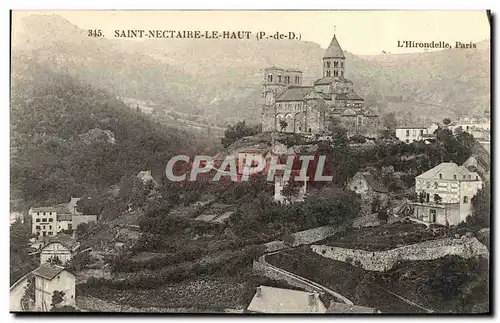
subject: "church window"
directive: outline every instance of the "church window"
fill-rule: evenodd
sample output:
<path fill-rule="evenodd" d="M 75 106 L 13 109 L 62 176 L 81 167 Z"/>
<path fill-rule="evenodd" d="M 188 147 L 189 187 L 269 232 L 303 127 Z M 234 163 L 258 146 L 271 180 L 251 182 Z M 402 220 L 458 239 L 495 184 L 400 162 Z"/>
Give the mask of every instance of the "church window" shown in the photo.
<path fill-rule="evenodd" d="M 326 64 L 328 69 L 329 67 L 330 69 L 330 62 L 328 62 Z"/>
<path fill-rule="evenodd" d="M 270 73 L 267 77 L 268 82 L 272 82 L 272 76 Z"/>
<path fill-rule="evenodd" d="M 335 61 L 334 63 L 334 67 L 337 68 L 339 64 L 338 61 Z"/>
<path fill-rule="evenodd" d="M 281 75 L 278 75 L 278 81 L 279 83 L 283 80 L 281 80 Z"/>

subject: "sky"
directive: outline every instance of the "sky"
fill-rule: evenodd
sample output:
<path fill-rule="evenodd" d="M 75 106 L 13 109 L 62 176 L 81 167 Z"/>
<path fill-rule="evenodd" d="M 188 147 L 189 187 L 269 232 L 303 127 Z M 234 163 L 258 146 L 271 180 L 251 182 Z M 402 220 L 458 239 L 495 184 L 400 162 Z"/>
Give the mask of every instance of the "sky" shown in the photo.
<path fill-rule="evenodd" d="M 35 13 L 42 14 L 57 14 L 83 29 L 101 29 L 106 37 L 112 38 L 113 30 L 135 29 L 186 30 L 205 30 L 232 31 L 247 30 L 256 33 L 260 31 L 271 32 L 294 32 L 301 35 L 303 41 L 310 41 L 320 44 L 321 48 L 326 48 L 330 42 L 335 30 L 337 38 L 343 49 L 358 55 L 368 55 L 379 54 L 383 51 L 393 53 L 420 52 L 424 49 L 398 48 L 398 41 L 408 40 L 419 42 L 444 41 L 453 46 L 458 41 L 465 43 L 474 42 L 490 39 L 490 28 L 485 11 L 333 11 L 78 11 L 13 11 L 13 28 L 15 32 L 17 21 L 24 16 Z"/>

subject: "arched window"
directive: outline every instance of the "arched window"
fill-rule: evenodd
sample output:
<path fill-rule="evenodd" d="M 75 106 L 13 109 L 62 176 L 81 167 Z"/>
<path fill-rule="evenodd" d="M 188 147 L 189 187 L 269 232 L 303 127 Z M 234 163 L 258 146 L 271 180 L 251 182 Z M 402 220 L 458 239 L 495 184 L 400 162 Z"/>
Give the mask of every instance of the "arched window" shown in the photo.
<path fill-rule="evenodd" d="M 326 76 L 329 77 L 331 76 L 330 71 L 331 70 L 327 70 L 326 72 Z"/>
<path fill-rule="evenodd" d="M 454 180 L 458 179 L 457 178 L 456 174 L 453 175 Z"/>
<path fill-rule="evenodd" d="M 335 61 L 334 63 L 334 67 L 337 68 L 339 64 L 338 61 Z"/>
<path fill-rule="evenodd" d="M 327 68 L 330 68 L 330 62 L 327 62 L 326 64 Z"/>
<path fill-rule="evenodd" d="M 439 176 L 439 179 L 442 179 L 442 174 L 440 172 Z"/>
<path fill-rule="evenodd" d="M 340 67 L 343 68 L 344 67 L 344 63 L 342 62 L 340 62 Z"/>
<path fill-rule="evenodd" d="M 335 70 L 334 72 L 334 76 L 338 76 L 338 71 Z"/>
<path fill-rule="evenodd" d="M 270 73 L 267 77 L 268 82 L 272 82 L 272 76 Z"/>
<path fill-rule="evenodd" d="M 282 83 L 281 82 L 281 75 L 278 75 L 278 82 Z"/>

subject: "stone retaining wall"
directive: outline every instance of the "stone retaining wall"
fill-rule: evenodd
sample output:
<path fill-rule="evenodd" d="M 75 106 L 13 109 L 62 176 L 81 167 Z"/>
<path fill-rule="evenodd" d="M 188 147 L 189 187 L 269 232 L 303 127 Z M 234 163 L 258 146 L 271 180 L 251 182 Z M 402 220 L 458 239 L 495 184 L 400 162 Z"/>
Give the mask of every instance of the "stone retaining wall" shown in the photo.
<path fill-rule="evenodd" d="M 373 252 L 364 250 L 348 249 L 323 245 L 311 245 L 311 250 L 324 257 L 343 262 L 348 262 L 363 269 L 373 271 L 386 271 L 392 268 L 397 261 L 406 261 L 429 260 L 437 259 L 449 255 L 456 255 L 466 259 L 480 255 L 487 255 L 489 250 L 475 238 L 469 238 L 464 236 L 460 239 L 447 238 L 443 239 L 426 241 L 421 243 L 401 247 L 386 251 L 378 251 Z"/>

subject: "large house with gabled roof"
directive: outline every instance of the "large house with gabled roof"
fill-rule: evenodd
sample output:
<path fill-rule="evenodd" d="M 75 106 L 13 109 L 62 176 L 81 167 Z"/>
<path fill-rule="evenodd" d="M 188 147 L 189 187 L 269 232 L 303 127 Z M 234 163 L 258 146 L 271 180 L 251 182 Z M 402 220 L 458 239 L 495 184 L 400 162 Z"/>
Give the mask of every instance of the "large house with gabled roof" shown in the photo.
<path fill-rule="evenodd" d="M 264 69 L 263 91 L 264 103 L 262 110 L 262 131 L 278 131 L 298 133 L 310 133 L 317 134 L 330 132 L 332 128 L 337 125 L 345 127 L 350 134 L 375 135 L 380 121 L 377 114 L 373 109 L 365 106 L 364 99 L 354 91 L 353 82 L 344 77 L 346 59 L 343 51 L 335 35 L 323 57 L 323 74 L 321 78 L 315 81 L 313 85 L 307 86 L 302 84 L 302 71 L 295 69 L 285 69 L 274 66 Z"/>
<path fill-rule="evenodd" d="M 455 225 L 465 221 L 467 217 L 472 215 L 473 211 L 472 203 L 472 199 L 483 186 L 483 180 L 477 172 L 473 171 L 462 165 L 458 165 L 452 162 L 444 162 L 416 177 L 415 182 L 415 191 L 418 199 L 413 203 L 414 211 L 413 217 L 428 223 L 434 223 L 444 225 Z"/>

